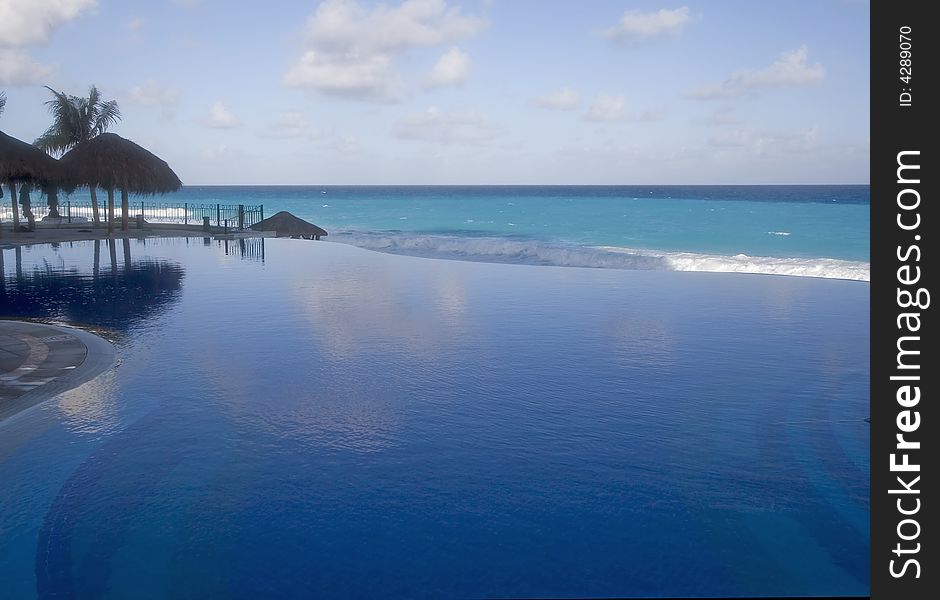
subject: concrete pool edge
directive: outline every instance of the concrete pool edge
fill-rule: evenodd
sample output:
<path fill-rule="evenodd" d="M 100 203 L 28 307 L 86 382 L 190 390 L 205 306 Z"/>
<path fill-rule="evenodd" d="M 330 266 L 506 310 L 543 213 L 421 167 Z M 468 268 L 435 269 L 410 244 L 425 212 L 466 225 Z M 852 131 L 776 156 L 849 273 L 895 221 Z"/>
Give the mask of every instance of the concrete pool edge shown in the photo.
<path fill-rule="evenodd" d="M 77 342 L 83 351 L 80 360 L 66 360 L 67 364 L 63 367 L 52 367 L 61 372 L 46 381 L 23 393 L 7 400 L 0 400 L 0 425 L 58 395 L 81 385 L 93 379 L 113 366 L 116 361 L 116 351 L 112 343 L 99 336 L 76 327 L 31 322 L 12 319 L 0 319 L 0 338 L 6 332 L 13 330 L 39 340 L 45 339 L 60 341 Z M 50 348 L 42 364 L 63 360 L 55 348 Z M 4 373 L 8 381 L 0 381 L 0 389 L 9 381 L 9 374 Z M 39 369 L 42 365 L 36 365 L 28 368 Z M 71 339 L 59 339 L 67 337 Z"/>

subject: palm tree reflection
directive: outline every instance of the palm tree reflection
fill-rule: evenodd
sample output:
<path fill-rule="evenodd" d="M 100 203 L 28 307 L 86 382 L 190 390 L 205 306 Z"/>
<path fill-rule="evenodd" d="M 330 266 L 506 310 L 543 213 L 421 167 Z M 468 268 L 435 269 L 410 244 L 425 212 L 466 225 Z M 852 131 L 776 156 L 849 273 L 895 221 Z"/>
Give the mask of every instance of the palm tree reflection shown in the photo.
<path fill-rule="evenodd" d="M 100 277 L 100 241 L 94 241 L 94 260 L 90 273 L 73 266 L 64 267 L 52 264 L 48 260 L 24 269 L 21 248 L 14 248 L 15 262 L 15 276 L 11 279 L 2 271 L 3 285 L 0 285 L 0 317 L 48 319 L 125 330 L 150 320 L 180 299 L 184 269 L 176 262 L 148 257 L 136 261 L 132 260 L 129 240 L 124 240 L 124 268 L 118 273 L 116 240 L 112 239 L 108 241 L 111 266 L 110 277 Z"/>

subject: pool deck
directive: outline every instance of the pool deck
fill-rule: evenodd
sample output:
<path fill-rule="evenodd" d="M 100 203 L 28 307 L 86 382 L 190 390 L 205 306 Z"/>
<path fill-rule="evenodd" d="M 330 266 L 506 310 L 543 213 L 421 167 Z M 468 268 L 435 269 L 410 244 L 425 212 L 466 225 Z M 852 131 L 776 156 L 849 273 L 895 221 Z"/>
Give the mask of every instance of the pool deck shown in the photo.
<path fill-rule="evenodd" d="M 110 235 L 104 226 L 95 227 L 90 223 L 57 224 L 37 223 L 35 231 L 27 232 L 14 232 L 9 222 L 2 222 L 0 226 L 0 246 L 15 246 L 35 244 L 103 239 L 121 239 L 125 238 L 136 239 L 148 237 L 210 237 L 222 239 L 268 237 L 272 237 L 275 232 L 262 232 L 250 230 L 238 231 L 232 230 L 225 232 L 223 228 L 212 227 L 207 232 L 199 225 L 189 225 L 166 223 L 147 223 L 143 229 L 137 229 L 133 222 L 127 231 L 121 231 L 119 227 Z"/>
<path fill-rule="evenodd" d="M 52 325 L 0 319 L 0 422 L 19 412 L 92 379 L 113 365 L 116 353 L 111 343 L 97 336 L 79 329 Z"/>

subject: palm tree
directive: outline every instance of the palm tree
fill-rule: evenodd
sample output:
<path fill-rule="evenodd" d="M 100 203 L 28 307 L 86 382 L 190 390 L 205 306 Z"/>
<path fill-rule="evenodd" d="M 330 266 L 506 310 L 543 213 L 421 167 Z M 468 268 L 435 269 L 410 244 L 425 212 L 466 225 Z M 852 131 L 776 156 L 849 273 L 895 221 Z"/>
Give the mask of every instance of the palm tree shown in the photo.
<path fill-rule="evenodd" d="M 96 87 L 92 84 L 87 98 L 68 95 L 45 85 L 54 97 L 45 103 L 54 119 L 52 125 L 33 143 L 38 147 L 53 155 L 61 155 L 70 149 L 107 131 L 110 127 L 122 118 L 116 100 L 104 101 Z M 100 222 L 96 188 L 92 186 L 90 190 L 94 220 L 96 224 Z"/>

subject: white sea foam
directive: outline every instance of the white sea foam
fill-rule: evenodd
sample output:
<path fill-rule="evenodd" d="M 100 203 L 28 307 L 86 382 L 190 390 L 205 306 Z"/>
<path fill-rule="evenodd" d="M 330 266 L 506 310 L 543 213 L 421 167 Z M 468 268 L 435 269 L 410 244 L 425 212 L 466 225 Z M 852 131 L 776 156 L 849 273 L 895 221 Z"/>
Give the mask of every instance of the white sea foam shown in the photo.
<path fill-rule="evenodd" d="M 617 253 L 654 255 L 662 258 L 668 265 L 668 269 L 678 271 L 731 272 L 765 274 L 870 281 L 870 263 L 860 262 L 828 258 L 794 258 L 751 256 L 740 254 L 732 256 L 677 252 L 660 252 L 633 250 L 622 248 L 605 247 L 604 250 Z"/>
<path fill-rule="evenodd" d="M 790 236 L 791 234 L 790 232 L 782 231 L 769 231 L 766 233 L 770 235 L 781 236 Z"/>
<path fill-rule="evenodd" d="M 827 258 L 790 258 L 749 256 L 745 254 L 727 255 L 659 251 L 606 246 L 590 246 L 493 237 L 472 237 L 441 235 L 412 234 L 403 232 L 387 233 L 373 233 L 338 231 L 331 236 L 332 240 L 382 252 L 436 258 L 445 258 L 485 262 L 620 269 L 750 273 L 870 281 L 870 263 Z"/>

